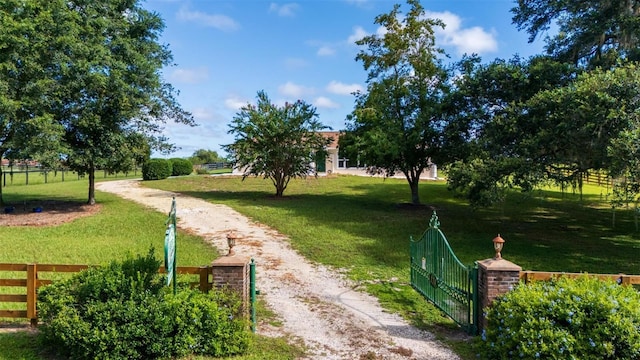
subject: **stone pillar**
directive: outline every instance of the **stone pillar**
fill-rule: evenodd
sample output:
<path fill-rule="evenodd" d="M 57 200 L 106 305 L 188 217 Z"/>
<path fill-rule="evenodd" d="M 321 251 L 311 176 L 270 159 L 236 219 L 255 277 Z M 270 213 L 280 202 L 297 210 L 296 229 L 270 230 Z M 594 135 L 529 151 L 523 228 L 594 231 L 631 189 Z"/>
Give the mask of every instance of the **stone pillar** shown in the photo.
<path fill-rule="evenodd" d="M 430 178 L 434 179 L 438 179 L 438 172 L 437 165 L 435 164 L 431 164 L 430 167 L 429 172 L 430 170 Z"/>
<path fill-rule="evenodd" d="M 486 327 L 485 308 L 491 305 L 495 298 L 512 290 L 515 285 L 519 282 L 521 267 L 511 262 L 504 259 L 488 259 L 478 262 L 478 298 L 481 321 L 479 323 L 479 329 L 481 330 Z"/>
<path fill-rule="evenodd" d="M 224 256 L 217 259 L 211 264 L 213 279 L 213 286 L 216 288 L 227 288 L 237 293 L 241 298 L 243 306 L 243 311 L 248 314 L 250 307 L 250 277 L 249 270 L 250 258 L 241 256 Z"/>

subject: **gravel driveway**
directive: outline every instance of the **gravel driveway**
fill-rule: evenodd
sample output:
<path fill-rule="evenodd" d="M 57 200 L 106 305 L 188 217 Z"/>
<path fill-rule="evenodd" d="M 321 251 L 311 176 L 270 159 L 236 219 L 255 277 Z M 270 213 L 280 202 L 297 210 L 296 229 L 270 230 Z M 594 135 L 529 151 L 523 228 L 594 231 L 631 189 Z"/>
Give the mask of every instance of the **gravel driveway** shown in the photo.
<path fill-rule="evenodd" d="M 292 249 L 286 237 L 274 230 L 254 222 L 225 205 L 212 204 L 203 200 L 159 190 L 140 187 L 137 180 L 122 180 L 96 183 L 96 188 L 101 191 L 113 193 L 166 213 L 171 208 L 171 197 L 176 196 L 178 226 L 196 233 L 224 253 L 226 248 L 226 234 L 231 230 L 239 236 L 235 249 L 236 254 L 255 258 L 256 264 L 256 280 L 260 296 L 281 319 L 283 326 L 276 327 L 260 324 L 256 332 L 268 336 L 286 336 L 303 342 L 308 350 L 305 359 L 460 359 L 457 355 L 437 341 L 432 334 L 415 328 L 396 315 L 385 312 L 374 297 L 353 289 L 355 285 L 338 273 L 320 265 L 312 264 Z"/>

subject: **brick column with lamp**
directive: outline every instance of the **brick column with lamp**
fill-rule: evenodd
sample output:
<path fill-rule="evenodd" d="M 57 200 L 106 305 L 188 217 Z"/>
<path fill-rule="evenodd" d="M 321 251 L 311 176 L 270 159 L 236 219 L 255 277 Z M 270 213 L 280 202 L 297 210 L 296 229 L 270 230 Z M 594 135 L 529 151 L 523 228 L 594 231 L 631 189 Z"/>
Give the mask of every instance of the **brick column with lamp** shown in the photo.
<path fill-rule="evenodd" d="M 250 293 L 250 257 L 242 256 L 236 256 L 233 248 L 235 245 L 238 237 L 235 233 L 231 232 L 227 234 L 227 240 L 229 247 L 229 251 L 227 256 L 222 256 L 217 259 L 211 264 L 213 279 L 213 287 L 218 288 L 227 288 L 235 292 L 241 297 L 243 306 L 243 311 L 247 313 L 250 307 L 250 301 L 249 297 Z"/>
<path fill-rule="evenodd" d="M 505 241 L 499 235 L 493 239 L 494 247 L 496 253 L 494 258 L 478 261 L 478 297 L 481 320 L 478 325 L 480 330 L 486 327 L 487 322 L 485 316 L 484 309 L 491 305 L 495 298 L 512 290 L 515 285 L 519 283 L 520 277 L 521 267 L 509 261 L 502 258 L 501 253 Z"/>

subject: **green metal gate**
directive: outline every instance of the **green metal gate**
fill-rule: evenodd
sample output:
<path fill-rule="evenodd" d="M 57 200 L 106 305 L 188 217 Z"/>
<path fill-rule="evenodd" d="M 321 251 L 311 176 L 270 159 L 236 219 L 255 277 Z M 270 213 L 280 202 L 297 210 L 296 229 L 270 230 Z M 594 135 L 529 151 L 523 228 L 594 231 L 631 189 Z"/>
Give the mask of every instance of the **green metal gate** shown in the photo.
<path fill-rule="evenodd" d="M 477 267 L 463 265 L 453 252 L 443 233 L 439 228 L 439 221 L 435 210 L 429 222 L 429 227 L 419 240 L 415 241 L 411 238 L 410 246 L 411 264 L 411 286 L 443 311 L 470 334 L 476 334 L 478 317 L 477 280 Z"/>

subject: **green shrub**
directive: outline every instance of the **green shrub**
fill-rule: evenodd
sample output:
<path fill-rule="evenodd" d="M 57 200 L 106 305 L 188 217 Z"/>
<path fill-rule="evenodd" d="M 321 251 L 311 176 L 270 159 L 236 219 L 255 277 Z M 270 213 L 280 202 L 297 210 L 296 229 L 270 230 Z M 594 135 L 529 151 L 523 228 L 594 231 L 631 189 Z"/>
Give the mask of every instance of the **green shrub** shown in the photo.
<path fill-rule="evenodd" d="M 179 158 L 174 158 L 170 160 L 172 167 L 172 176 L 177 176 L 190 175 L 193 171 L 193 165 L 190 160 Z"/>
<path fill-rule="evenodd" d="M 620 286 L 613 282 L 584 276 L 577 279 L 562 278 L 554 281 L 533 283 L 526 285 L 521 284 L 512 291 L 496 299 L 487 312 L 488 325 L 483 333 L 480 347 L 481 357 L 488 359 L 564 359 L 599 360 L 604 359 L 635 360 L 640 359 L 640 293 L 630 286 Z"/>
<path fill-rule="evenodd" d="M 198 175 L 208 175 L 209 173 L 209 171 L 205 168 L 199 168 L 195 170 Z"/>
<path fill-rule="evenodd" d="M 219 291 L 210 291 L 207 295 L 189 287 L 181 287 L 174 295 L 168 287 L 163 286 L 164 276 L 158 274 L 159 262 L 154 258 L 152 249 L 147 256 L 112 263 L 107 266 L 88 269 L 77 274 L 68 280 L 57 282 L 41 289 L 38 296 L 38 313 L 42 323 L 39 336 L 44 345 L 65 358 L 84 359 L 165 359 L 192 355 L 225 356 L 240 354 L 246 351 L 250 336 L 246 319 L 240 315 L 241 302 L 232 294 Z"/>
<path fill-rule="evenodd" d="M 172 173 L 172 167 L 171 162 L 165 159 L 159 159 L 151 159 L 143 165 L 142 170 L 143 180 L 159 180 L 168 178 Z"/>

